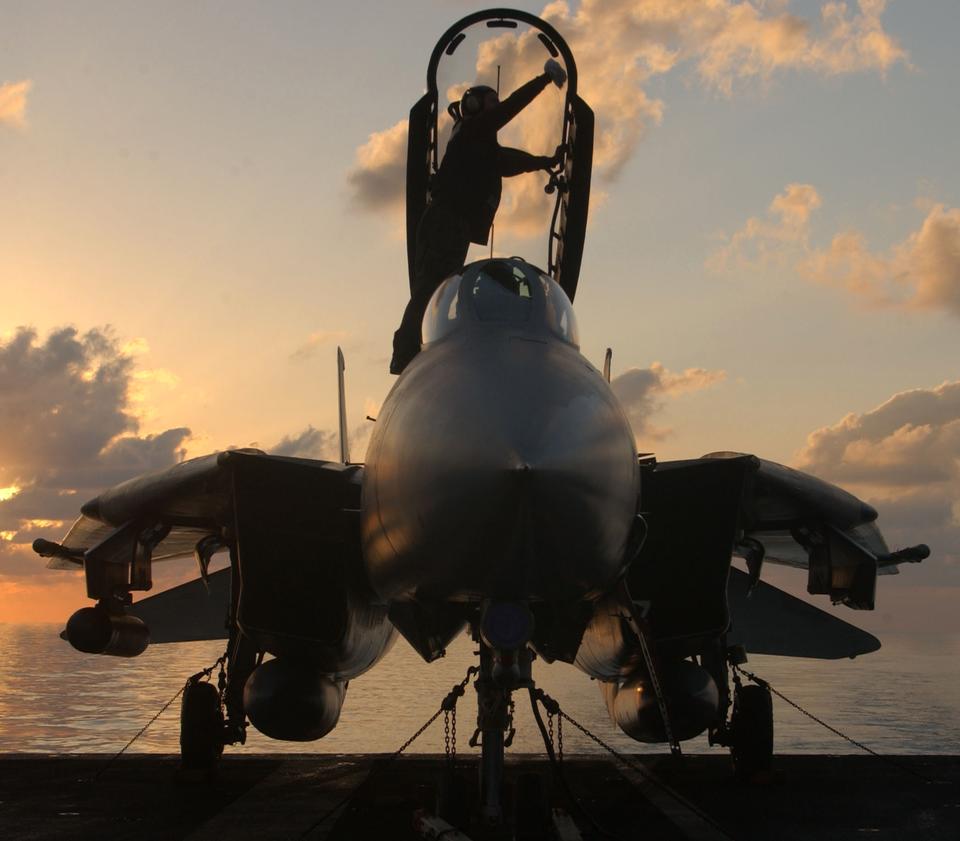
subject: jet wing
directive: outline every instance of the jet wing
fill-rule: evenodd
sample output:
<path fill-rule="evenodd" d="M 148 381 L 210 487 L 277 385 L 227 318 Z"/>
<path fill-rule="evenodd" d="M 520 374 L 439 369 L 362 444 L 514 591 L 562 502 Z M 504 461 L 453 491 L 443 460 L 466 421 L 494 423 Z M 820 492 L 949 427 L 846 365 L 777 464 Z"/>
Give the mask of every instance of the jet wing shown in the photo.
<path fill-rule="evenodd" d="M 744 558 L 750 571 L 751 587 L 756 585 L 763 560 L 808 570 L 808 593 L 829 595 L 833 601 L 855 609 L 874 609 L 876 574 L 896 574 L 898 563 L 922 561 L 930 552 L 924 544 L 892 553 L 876 523 L 877 512 L 873 507 L 839 487 L 810 475 L 770 461 L 749 455 L 751 465 L 741 504 L 742 539 L 735 546 L 734 553 Z M 744 454 L 721 452 L 706 455 L 703 460 L 743 458 Z"/>
<path fill-rule="evenodd" d="M 751 531 L 750 536 L 760 541 L 765 548 L 765 561 L 779 565 L 802 569 L 809 569 L 809 555 L 806 549 L 794 539 L 789 530 Z M 882 533 L 875 523 L 866 523 L 846 531 L 850 539 L 877 558 L 877 575 L 894 575 L 899 574 L 898 564 L 904 562 L 891 552 Z"/>
<path fill-rule="evenodd" d="M 70 547 L 78 551 L 69 555 L 57 555 L 49 558 L 46 568 L 58 570 L 76 570 L 83 567 L 82 552 L 101 543 L 115 531 L 114 527 L 82 515 L 73 524 L 61 543 L 62 547 Z M 215 533 L 215 529 L 189 526 L 177 526 L 171 528 L 170 532 L 161 542 L 151 558 L 155 561 L 168 560 L 193 555 L 197 545 L 202 539 Z"/>
<path fill-rule="evenodd" d="M 245 449 L 221 452 L 188 460 L 166 469 L 130 479 L 105 491 L 82 506 L 81 513 L 59 545 L 46 544 L 41 554 L 49 556 L 48 568 L 75 570 L 83 565 L 83 556 L 130 522 L 144 527 L 161 526 L 166 534 L 152 547 L 151 560 L 164 560 L 193 555 L 200 540 L 219 534 L 222 529 L 232 526 L 235 513 L 235 474 L 238 467 L 255 462 L 266 466 L 272 473 L 285 472 L 297 467 L 308 472 L 310 485 L 325 497 L 329 516 L 346 507 L 359 508 L 359 484 L 363 467 L 316 460 L 270 456 L 258 450 Z"/>
<path fill-rule="evenodd" d="M 736 568 L 731 567 L 727 595 L 732 622 L 726 637 L 728 644 L 743 644 L 749 653 L 818 659 L 832 659 L 851 658 L 878 650 L 881 644 L 873 635 L 761 581 L 750 591 L 749 576 Z"/>
<path fill-rule="evenodd" d="M 140 619 L 149 627 L 151 644 L 157 644 L 218 639 L 227 639 L 229 635 L 231 573 L 230 569 L 223 569 L 211 574 L 206 582 L 196 579 L 139 601 L 128 609 L 127 613 Z"/>
<path fill-rule="evenodd" d="M 845 490 L 808 474 L 750 455 L 722 451 L 698 459 L 642 463 L 641 504 L 650 529 L 645 543 L 627 578 L 634 598 L 652 603 L 650 620 L 659 644 L 669 643 L 684 652 L 726 627 L 729 617 L 724 588 L 732 555 L 744 558 L 749 572 L 748 589 L 757 589 L 765 559 L 808 570 L 808 593 L 824 595 L 853 609 L 874 609 L 876 576 L 883 569 L 894 570 L 898 563 L 923 560 L 930 552 L 923 544 L 891 553 L 876 523 L 877 510 Z"/>
<path fill-rule="evenodd" d="M 88 597 L 112 605 L 121 598 L 128 606 L 124 612 L 147 621 L 156 642 L 222 638 L 228 617 L 259 649 L 280 656 L 305 656 L 346 680 L 370 667 L 385 651 L 394 635 L 385 608 L 372 595 L 363 572 L 358 520 L 363 466 L 267 455 L 257 450 L 236 450 L 201 457 L 114 486 L 87 503 L 61 545 L 40 541 L 34 547 L 58 568 L 85 569 Z M 196 553 L 202 578 L 131 606 L 131 591 L 151 589 L 151 564 L 154 559 L 171 558 Z M 222 549 L 230 549 L 231 569 L 207 576 L 209 556 Z"/>

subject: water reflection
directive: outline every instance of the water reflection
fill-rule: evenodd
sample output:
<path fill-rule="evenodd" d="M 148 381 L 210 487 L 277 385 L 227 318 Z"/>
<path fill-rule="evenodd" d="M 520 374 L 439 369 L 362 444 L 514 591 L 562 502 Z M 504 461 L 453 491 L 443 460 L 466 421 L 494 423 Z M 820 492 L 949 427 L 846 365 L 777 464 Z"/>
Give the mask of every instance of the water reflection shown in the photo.
<path fill-rule="evenodd" d="M 0 625 L 0 657 L 6 666 L 0 682 L 0 751 L 33 752 L 112 752 L 120 749 L 179 688 L 187 676 L 214 662 L 223 649 L 221 641 L 153 646 L 135 660 L 82 655 L 58 638 L 57 625 Z M 960 676 L 955 667 L 960 638 L 889 637 L 880 652 L 852 661 L 807 661 L 755 656 L 747 666 L 787 695 L 849 735 L 884 753 L 952 753 L 960 737 Z M 401 640 L 373 671 L 350 683 L 338 729 L 320 742 L 303 744 L 270 741 L 251 728 L 247 744 L 230 752 L 383 752 L 395 749 L 436 710 L 443 695 L 460 680 L 473 659 L 471 641 L 464 636 L 452 645 L 447 658 L 428 666 Z M 537 683 L 572 715 L 618 749 L 648 751 L 625 736 L 609 722 L 597 685 L 568 665 L 535 663 Z M 849 753 L 857 750 L 775 698 L 777 751 L 795 753 Z M 178 702 L 133 745 L 132 751 L 169 753 L 178 751 Z M 518 693 L 515 752 L 536 752 L 542 749 L 525 694 Z M 457 750 L 466 754 L 476 718 L 476 694 L 470 689 L 459 705 Z M 441 752 L 442 728 L 437 723 L 412 746 L 411 752 Z M 565 749 L 571 752 L 595 752 L 600 748 L 569 726 L 564 733 Z M 684 745 L 690 753 L 710 750 L 704 737 Z"/>

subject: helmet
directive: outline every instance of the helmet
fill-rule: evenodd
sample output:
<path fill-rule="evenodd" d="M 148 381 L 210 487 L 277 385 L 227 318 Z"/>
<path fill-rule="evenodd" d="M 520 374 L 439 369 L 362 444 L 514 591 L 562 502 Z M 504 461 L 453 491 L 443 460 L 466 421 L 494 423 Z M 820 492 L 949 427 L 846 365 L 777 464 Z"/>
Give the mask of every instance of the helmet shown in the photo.
<path fill-rule="evenodd" d="M 492 94 L 496 95 L 496 91 L 491 87 L 484 85 L 479 85 L 468 88 L 464 93 L 460 102 L 460 113 L 463 118 L 475 116 L 484 110 L 484 102 L 488 94 Z"/>

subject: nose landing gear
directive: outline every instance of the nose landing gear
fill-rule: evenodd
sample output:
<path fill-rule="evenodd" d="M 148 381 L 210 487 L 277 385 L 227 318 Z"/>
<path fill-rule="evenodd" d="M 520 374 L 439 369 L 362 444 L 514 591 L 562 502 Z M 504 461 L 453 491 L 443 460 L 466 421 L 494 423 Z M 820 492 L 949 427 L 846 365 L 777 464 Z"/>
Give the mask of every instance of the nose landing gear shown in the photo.
<path fill-rule="evenodd" d="M 480 770 L 480 817 L 486 825 L 497 826 L 503 821 L 504 812 L 502 796 L 505 740 L 513 740 L 512 692 L 516 689 L 533 686 L 531 674 L 532 652 L 525 647 L 506 652 L 493 649 L 481 641 L 480 656 L 480 673 L 476 682 L 478 697 L 478 727 L 472 743 L 480 736 L 481 755 Z"/>

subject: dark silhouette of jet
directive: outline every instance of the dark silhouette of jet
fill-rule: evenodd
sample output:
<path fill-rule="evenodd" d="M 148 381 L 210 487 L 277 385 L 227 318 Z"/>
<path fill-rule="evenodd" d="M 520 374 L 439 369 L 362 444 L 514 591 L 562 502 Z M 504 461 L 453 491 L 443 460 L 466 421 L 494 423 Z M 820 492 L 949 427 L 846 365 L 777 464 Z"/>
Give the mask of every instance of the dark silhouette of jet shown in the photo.
<path fill-rule="evenodd" d="M 394 384 L 379 413 L 364 464 L 349 462 L 341 371 L 341 463 L 280 457 L 249 449 L 211 454 L 110 488 L 88 503 L 60 545 L 40 540 L 34 547 L 58 569 L 84 569 L 92 605 L 73 614 L 63 635 L 80 651 L 133 657 L 153 642 L 227 638 L 225 688 L 199 683 L 184 693 L 182 744 L 186 765 L 214 763 L 225 745 L 242 740 L 248 722 L 273 739 L 320 739 L 336 725 L 348 681 L 374 667 L 399 634 L 429 663 L 466 629 L 479 646 L 481 810 L 494 823 L 501 817 L 500 783 L 512 692 L 534 688 L 533 659 L 564 660 L 597 680 L 610 715 L 623 731 L 640 742 L 678 744 L 708 730 L 711 742 L 730 746 L 738 772 L 745 777 L 769 765 L 773 723 L 769 691 L 730 679 L 746 652 L 820 658 L 850 657 L 878 649 L 876 638 L 761 581 L 765 561 L 806 569 L 809 591 L 856 609 L 874 609 L 876 575 L 929 554 L 924 545 L 891 553 L 880 532 L 875 509 L 832 484 L 748 454 L 718 453 L 688 460 L 660 462 L 637 453 L 630 425 L 610 386 L 610 359 L 601 372 L 581 355 L 573 306 L 584 242 L 592 155 L 593 114 L 577 93 L 577 70 L 569 48 L 554 28 L 528 13 L 496 11 L 470 15 L 443 34 L 429 62 L 427 93 L 411 110 L 408 173 L 408 251 L 412 276 L 414 235 L 436 170 L 437 64 L 460 44 L 469 25 L 529 25 L 567 72 L 561 160 L 550 180 L 555 199 L 545 270 L 518 258 L 481 260 L 452 273 L 431 296 L 423 322 L 423 348 Z M 202 578 L 132 605 L 132 593 L 150 589 L 153 562 L 194 552 Z M 228 551 L 229 568 L 209 576 L 210 557 Z M 730 566 L 735 555 L 746 559 L 747 574 Z"/>

